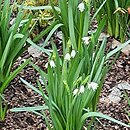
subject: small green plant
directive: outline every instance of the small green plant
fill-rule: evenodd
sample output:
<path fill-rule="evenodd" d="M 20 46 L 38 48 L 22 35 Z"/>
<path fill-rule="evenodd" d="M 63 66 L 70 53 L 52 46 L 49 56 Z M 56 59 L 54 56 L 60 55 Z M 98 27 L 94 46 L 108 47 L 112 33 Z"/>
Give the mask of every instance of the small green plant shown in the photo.
<path fill-rule="evenodd" d="M 12 79 L 28 64 L 29 60 L 25 61 L 22 65 L 12 72 L 11 71 L 13 65 L 16 60 L 22 53 L 25 49 L 26 49 L 27 45 L 25 45 L 26 41 L 29 36 L 30 32 L 28 30 L 31 19 L 31 18 L 32 17 L 28 16 L 26 21 L 22 21 L 23 16 L 23 12 L 22 9 L 20 9 L 14 23 L 10 25 L 12 17 L 12 14 L 13 6 L 10 6 L 10 0 L 4 0 L 4 2 L 1 1 L 3 0 L 0 0 L 0 121 L 3 120 L 4 120 L 7 108 L 6 103 L 3 96 L 4 91 L 7 87 Z M 23 37 L 19 37 L 20 34 L 23 34 Z"/>
<path fill-rule="evenodd" d="M 128 0 L 107 0 L 105 4 L 98 14 L 97 17 L 98 23 L 100 23 L 100 21 L 102 17 L 102 16 L 106 15 L 107 17 L 106 16 L 107 22 L 107 27 L 106 25 L 107 31 L 108 34 L 109 32 L 110 36 L 112 36 L 118 39 L 123 43 L 126 39 L 128 35 L 127 36 L 128 28 L 128 17 L 127 8 L 130 7 L 130 1 Z M 95 10 L 98 10 L 99 6 L 105 1 L 103 0 L 94 0 L 93 2 Z"/>
<path fill-rule="evenodd" d="M 17 0 L 17 4 L 22 4 L 22 2 L 24 6 L 22 7 L 26 10 L 24 12 L 25 16 L 28 15 L 28 12 L 32 14 L 33 14 L 33 18 L 36 19 L 37 19 L 38 23 L 37 21 L 37 27 L 39 27 L 39 26 L 43 28 L 47 27 L 48 26 L 52 23 L 53 23 L 55 19 L 54 20 L 54 16 L 52 10 L 48 8 L 49 2 L 49 0 Z M 53 0 L 54 5 L 58 4 L 57 3 L 57 0 Z M 32 23 L 33 25 L 33 20 Z"/>

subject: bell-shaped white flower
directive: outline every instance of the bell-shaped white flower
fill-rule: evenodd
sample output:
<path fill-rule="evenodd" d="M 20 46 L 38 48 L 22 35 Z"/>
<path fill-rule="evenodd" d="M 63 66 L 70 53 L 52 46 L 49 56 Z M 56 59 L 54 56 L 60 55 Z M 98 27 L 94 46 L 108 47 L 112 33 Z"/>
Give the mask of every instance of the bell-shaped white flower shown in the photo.
<path fill-rule="evenodd" d="M 48 67 L 48 61 L 45 65 L 46 70 Z"/>
<path fill-rule="evenodd" d="M 89 43 L 89 39 L 91 38 L 87 37 L 83 37 L 82 39 L 85 44 L 88 45 Z"/>
<path fill-rule="evenodd" d="M 73 96 L 77 95 L 79 90 L 77 87 L 75 90 L 74 88 L 73 95 Z"/>
<path fill-rule="evenodd" d="M 71 52 L 71 57 L 74 58 L 76 54 L 76 52 L 77 51 L 73 50 Z"/>
<path fill-rule="evenodd" d="M 84 93 L 85 89 L 83 85 L 81 85 L 79 91 L 80 93 Z"/>
<path fill-rule="evenodd" d="M 81 2 L 78 6 L 79 11 L 82 12 L 85 10 L 85 6 L 83 2 Z"/>
<path fill-rule="evenodd" d="M 55 68 L 56 66 L 53 60 L 50 60 L 50 64 L 51 68 Z"/>
<path fill-rule="evenodd" d="M 70 61 L 71 57 L 69 53 L 68 52 L 65 56 L 65 60 L 66 60 Z"/>
<path fill-rule="evenodd" d="M 98 88 L 98 84 L 94 82 L 92 82 L 88 84 L 88 88 L 93 90 L 94 91 Z"/>

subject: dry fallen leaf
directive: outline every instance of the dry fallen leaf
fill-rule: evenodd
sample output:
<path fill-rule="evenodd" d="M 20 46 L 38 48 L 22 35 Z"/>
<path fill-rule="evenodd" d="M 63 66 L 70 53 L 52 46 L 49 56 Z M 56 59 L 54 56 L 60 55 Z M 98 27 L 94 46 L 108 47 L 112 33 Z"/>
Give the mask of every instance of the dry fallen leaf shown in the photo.
<path fill-rule="evenodd" d="M 104 38 L 108 38 L 110 36 L 108 34 L 102 33 L 101 33 L 98 40 L 101 41 L 103 41 Z"/>
<path fill-rule="evenodd" d="M 119 102 L 121 99 L 121 93 L 123 92 L 119 91 L 121 90 L 116 87 L 113 87 L 112 92 L 108 95 L 108 99 L 112 102 L 115 103 L 119 103 Z"/>
<path fill-rule="evenodd" d="M 41 51 L 36 48 L 35 48 L 32 46 L 31 45 L 28 49 L 29 54 L 35 58 L 36 57 L 41 57 L 39 56 L 43 53 Z"/>
<path fill-rule="evenodd" d="M 106 98 L 108 102 L 109 101 L 115 103 L 119 103 L 120 99 L 121 101 L 122 93 L 123 91 L 121 90 L 130 90 L 130 84 L 127 82 L 124 82 L 120 83 L 114 86 L 116 87 L 113 87 L 111 93 L 107 96 L 109 97 L 106 97 L 104 101 L 106 101 Z M 107 99 L 107 98 L 108 98 L 109 99 Z"/>
<path fill-rule="evenodd" d="M 127 45 L 120 51 L 126 55 L 129 55 L 130 53 L 130 44 Z M 112 49 L 113 49 L 123 44 L 123 43 L 120 42 L 114 39 L 112 42 Z"/>
<path fill-rule="evenodd" d="M 121 45 L 122 44 L 118 41 L 114 39 L 113 38 L 112 45 L 112 49 L 113 49 Z"/>
<path fill-rule="evenodd" d="M 130 53 L 130 44 L 126 45 L 121 51 L 126 55 L 129 55 Z"/>

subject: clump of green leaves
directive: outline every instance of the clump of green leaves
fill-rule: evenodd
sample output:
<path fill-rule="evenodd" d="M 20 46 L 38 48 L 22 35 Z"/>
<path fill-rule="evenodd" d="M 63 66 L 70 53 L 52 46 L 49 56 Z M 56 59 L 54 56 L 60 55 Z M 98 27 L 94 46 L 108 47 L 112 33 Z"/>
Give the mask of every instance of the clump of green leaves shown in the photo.
<path fill-rule="evenodd" d="M 22 7 L 26 10 L 24 11 L 25 17 L 28 13 L 28 12 L 32 14 L 33 14 L 33 18 L 38 20 L 37 25 L 41 27 L 47 27 L 49 25 L 55 20 L 54 17 L 53 13 L 51 9 L 47 9 L 47 8 L 49 5 L 49 0 L 19 0 L 21 1 L 17 0 L 18 5 L 19 4 L 22 4 L 23 2 L 24 7 Z M 57 5 L 57 0 L 55 0 L 53 1 L 54 5 Z M 32 22 L 33 24 L 33 21 Z"/>
<path fill-rule="evenodd" d="M 22 4 L 23 2 L 27 4 L 28 5 L 33 5 L 31 6 L 37 5 L 35 6 L 45 5 L 49 4 L 49 0 L 16 0 L 18 4 Z M 57 4 L 57 0 L 54 0 L 53 3 L 56 4 Z"/>
<path fill-rule="evenodd" d="M 43 84 L 46 89 L 46 93 L 43 89 L 39 81 L 37 83 L 37 87 L 35 87 L 30 84 L 23 79 L 20 80 L 24 83 L 30 88 L 41 95 L 45 101 L 45 104 L 42 106 L 33 107 L 15 108 L 10 111 L 31 111 L 41 116 L 45 119 L 47 126 L 49 130 L 82 130 L 84 126 L 84 128 L 91 129 L 94 119 L 94 117 L 102 117 L 125 126 L 130 127 L 123 123 L 100 113 L 96 112 L 96 109 L 105 76 L 110 67 L 108 63 L 109 58 L 116 53 L 122 48 L 129 43 L 129 41 L 112 51 L 107 53 L 105 52 L 106 42 L 106 38 L 101 42 L 97 41 L 106 22 L 105 16 L 101 21 L 96 31 L 90 34 L 88 33 L 91 21 L 90 16 L 90 1 L 86 0 L 81 2 L 81 4 L 79 0 L 73 0 L 63 1 L 59 0 L 60 16 L 58 11 L 55 8 L 51 0 L 51 4 L 57 20 L 57 27 L 61 28 L 63 35 L 62 43 L 63 45 L 63 55 L 61 56 L 59 55 L 56 47 L 52 41 L 52 47 L 53 51 L 51 55 L 49 56 L 49 60 L 47 64 L 46 63 L 47 72 L 42 71 L 39 67 L 31 63 L 34 68 L 39 72 L 43 80 Z M 48 117 L 45 112 L 45 110 L 49 110 L 51 120 L 52 124 L 50 125 Z M 88 120 L 88 124 L 85 126 L 86 120 Z"/>
<path fill-rule="evenodd" d="M 99 96 L 100 91 L 102 87 L 102 82 L 106 73 L 107 68 L 110 66 L 106 64 L 109 57 L 115 53 L 119 50 L 119 48 L 115 50 L 110 52 L 105 56 L 104 52 L 105 48 L 105 39 L 99 48 L 99 49 L 93 51 L 92 55 L 88 53 L 89 49 L 88 48 L 92 43 L 89 44 L 88 47 L 83 43 L 86 49 L 82 58 L 80 52 L 75 50 L 71 50 L 69 46 L 64 51 L 64 56 L 59 56 L 56 46 L 52 44 L 53 48 L 53 52 L 49 59 L 48 63 L 46 64 L 47 72 L 45 72 L 38 67 L 32 63 L 30 64 L 41 74 L 42 84 L 38 80 L 36 88 L 23 79 L 21 77 L 21 81 L 27 85 L 30 88 L 42 96 L 45 102 L 44 106 L 16 108 L 10 110 L 14 112 L 25 111 L 30 111 L 34 113 L 43 117 L 49 130 L 70 130 L 74 129 L 75 130 L 90 129 L 92 125 L 92 122 L 89 122 L 92 117 L 99 117 L 104 118 L 127 127 L 129 126 L 108 116 L 95 111 L 95 107 L 96 107 Z M 52 124 L 49 123 L 50 120 L 46 114 L 45 110 L 49 110 L 51 120 Z M 42 85 L 44 85 L 47 91 L 43 91 Z M 68 41 L 68 45 L 70 46 L 70 41 Z M 85 125 L 87 119 L 88 123 Z M 88 67 L 89 62 L 90 66 Z"/>
<path fill-rule="evenodd" d="M 51 5 L 56 19 L 56 20 L 60 21 L 58 22 L 64 25 L 60 27 L 63 33 L 65 39 L 65 43 L 64 47 L 66 47 L 68 40 L 70 39 L 72 46 L 73 49 L 78 50 L 82 49 L 81 46 L 82 39 L 83 37 L 87 37 L 89 35 L 88 32 L 90 25 L 91 20 L 90 15 L 91 4 L 91 0 L 83 3 L 83 2 L 79 5 L 79 1 L 80 0 L 74 0 L 76 1 L 71 0 L 65 1 L 58 0 L 58 6 L 60 10 L 60 14 L 59 16 L 59 11 L 57 11 L 53 3 L 53 0 L 50 0 Z M 78 4 L 79 6 L 78 8 Z"/>
<path fill-rule="evenodd" d="M 4 99 L 3 96 L 4 91 L 7 87 L 12 79 L 28 64 L 29 60 L 25 61 L 22 65 L 12 72 L 11 71 L 13 65 L 18 57 L 20 56 L 27 46 L 25 43 L 30 34 L 30 31 L 28 31 L 31 20 L 31 17 L 28 15 L 27 19 L 24 21 L 22 21 L 23 15 L 24 15 L 22 9 L 20 9 L 15 20 L 15 22 L 11 23 L 13 6 L 14 5 L 10 6 L 10 0 L 4 0 L 4 2 L 1 1 L 3 0 L 0 0 L 0 120 L 4 120 L 6 112 L 6 105 L 3 99 Z M 22 36 L 22 37 L 20 36 L 21 34 Z"/>
<path fill-rule="evenodd" d="M 110 35 L 111 36 L 112 36 L 118 39 L 122 42 L 124 42 L 126 39 L 128 35 L 127 36 L 128 28 L 128 17 L 127 8 L 130 7 L 130 1 L 128 0 L 106 0 L 106 2 L 100 11 L 97 16 L 98 23 L 100 23 L 100 21 L 102 17 L 102 16 L 106 15 L 107 17 L 106 16 L 107 22 L 107 27 L 106 25 L 107 31 Z M 105 0 L 94 0 L 93 2 L 95 10 L 98 10 L 100 6 L 104 1 Z"/>

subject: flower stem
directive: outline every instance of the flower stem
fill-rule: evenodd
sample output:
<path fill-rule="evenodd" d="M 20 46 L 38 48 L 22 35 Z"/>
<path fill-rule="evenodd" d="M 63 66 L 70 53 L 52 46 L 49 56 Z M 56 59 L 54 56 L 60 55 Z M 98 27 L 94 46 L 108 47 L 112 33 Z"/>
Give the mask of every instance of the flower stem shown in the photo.
<path fill-rule="evenodd" d="M 81 44 L 82 34 L 82 25 L 83 13 L 81 11 L 80 18 L 80 22 L 79 33 L 78 46 L 78 50 L 79 52 L 81 48 Z"/>

